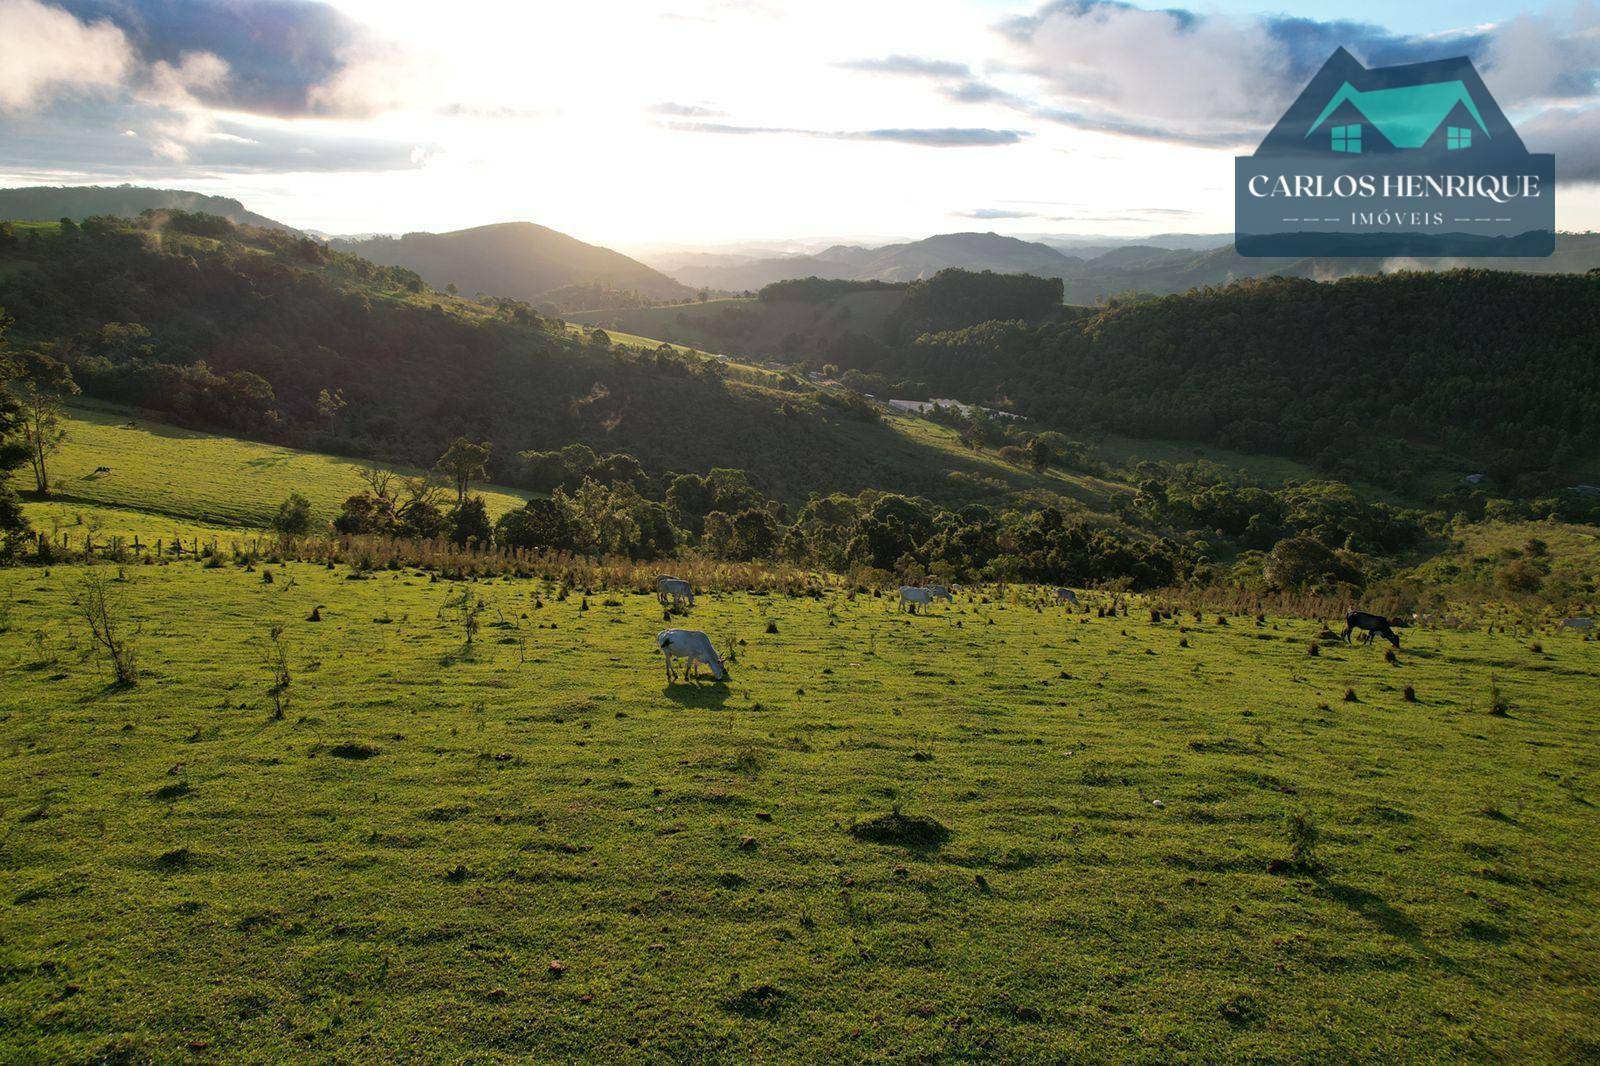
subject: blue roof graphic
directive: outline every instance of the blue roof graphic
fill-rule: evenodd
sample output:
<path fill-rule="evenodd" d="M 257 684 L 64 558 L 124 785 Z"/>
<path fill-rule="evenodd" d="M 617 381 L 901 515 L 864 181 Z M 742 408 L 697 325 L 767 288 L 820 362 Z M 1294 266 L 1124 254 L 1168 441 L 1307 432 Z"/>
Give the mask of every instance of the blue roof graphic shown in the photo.
<path fill-rule="evenodd" d="M 1329 101 L 1305 135 L 1310 137 L 1343 103 L 1350 103 L 1397 148 L 1421 148 L 1459 103 L 1463 105 L 1487 138 L 1489 131 L 1466 85 L 1460 79 L 1392 88 L 1360 91 L 1346 81 Z"/>

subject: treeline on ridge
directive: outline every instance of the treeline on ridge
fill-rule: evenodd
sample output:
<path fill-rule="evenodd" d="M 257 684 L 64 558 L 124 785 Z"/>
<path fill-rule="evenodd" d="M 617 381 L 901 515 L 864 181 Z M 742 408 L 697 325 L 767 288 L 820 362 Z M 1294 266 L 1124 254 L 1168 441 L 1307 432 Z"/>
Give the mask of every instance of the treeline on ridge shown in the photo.
<path fill-rule="evenodd" d="M 1091 427 L 1137 436 L 1205 442 L 1248 452 L 1295 455 L 1337 475 L 1401 484 L 1439 448 L 1475 459 L 1503 486 L 1526 496 L 1555 489 L 1561 471 L 1596 455 L 1600 412 L 1600 275 L 1537 275 L 1461 270 L 1352 278 L 1330 283 L 1276 277 L 1134 303 L 1052 325 L 997 322 L 926 334 L 866 369 L 923 382 L 937 394 L 994 402 L 1058 428 Z"/>

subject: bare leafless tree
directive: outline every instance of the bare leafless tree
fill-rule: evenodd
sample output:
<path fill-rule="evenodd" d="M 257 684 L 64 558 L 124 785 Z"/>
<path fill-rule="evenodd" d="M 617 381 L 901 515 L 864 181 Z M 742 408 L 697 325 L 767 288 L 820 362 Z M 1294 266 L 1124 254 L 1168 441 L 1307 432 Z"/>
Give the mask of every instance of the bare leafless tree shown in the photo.
<path fill-rule="evenodd" d="M 359 478 L 366 484 L 373 495 L 381 499 L 393 501 L 395 490 L 394 484 L 396 476 L 393 472 L 375 465 L 370 465 L 360 469 Z"/>
<path fill-rule="evenodd" d="M 285 627 L 280 623 L 269 627 L 266 637 L 261 642 L 262 662 L 273 678 L 269 693 L 274 701 L 274 719 L 283 719 L 288 700 L 288 690 L 292 680 L 288 659 L 288 647 L 284 637 Z"/>
<path fill-rule="evenodd" d="M 141 629 L 136 623 L 130 624 L 125 611 L 110 583 L 100 571 L 89 568 L 83 576 L 75 603 L 88 628 L 97 651 L 110 661 L 117 684 L 131 686 L 137 684 L 138 674 L 135 642 Z"/>

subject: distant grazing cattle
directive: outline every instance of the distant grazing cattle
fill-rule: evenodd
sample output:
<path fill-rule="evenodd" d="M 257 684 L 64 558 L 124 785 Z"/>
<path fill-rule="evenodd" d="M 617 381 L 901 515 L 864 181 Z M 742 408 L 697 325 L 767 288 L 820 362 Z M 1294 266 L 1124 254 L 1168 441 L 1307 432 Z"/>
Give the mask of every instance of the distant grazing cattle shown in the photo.
<path fill-rule="evenodd" d="M 93 473 L 96 475 L 105 474 L 109 474 L 111 471 L 111 467 L 102 465 L 96 468 Z"/>
<path fill-rule="evenodd" d="M 942 599 L 946 601 L 953 601 L 953 597 L 951 591 L 947 586 L 939 585 L 929 585 L 925 587 L 930 592 L 932 599 Z"/>
<path fill-rule="evenodd" d="M 1351 642 L 1351 633 L 1356 630 L 1364 631 L 1364 641 L 1369 643 L 1374 636 L 1383 636 L 1397 649 L 1400 645 L 1399 636 L 1393 630 L 1389 621 L 1386 617 L 1363 612 L 1353 611 L 1346 615 L 1346 627 L 1341 637 L 1347 644 Z"/>
<path fill-rule="evenodd" d="M 916 609 L 919 605 L 924 606 L 930 605 L 934 597 L 931 589 L 922 587 L 901 586 L 899 592 L 899 601 L 897 609 L 903 611 L 909 607 L 910 613 L 916 613 Z"/>
<path fill-rule="evenodd" d="M 1079 604 L 1078 598 L 1073 590 L 1067 587 L 1057 587 L 1054 592 L 1056 601 L 1059 604 L 1067 603 L 1075 606 Z"/>
<path fill-rule="evenodd" d="M 673 607 L 682 607 L 686 602 L 688 606 L 693 607 L 695 601 L 692 586 L 688 581 L 667 576 L 662 576 L 657 579 L 656 585 L 658 593 L 658 599 L 664 607 L 667 603 L 670 596 Z"/>
<path fill-rule="evenodd" d="M 688 660 L 683 674 L 687 680 L 696 680 L 698 664 L 703 663 L 709 667 L 713 678 L 720 681 L 728 677 L 722 657 L 717 653 L 708 635 L 704 632 L 679 629 L 671 629 L 660 632 L 656 639 L 665 660 L 669 684 L 676 681 L 673 662 L 676 658 Z"/>
<path fill-rule="evenodd" d="M 1565 629 L 1572 629 L 1582 631 L 1586 631 L 1593 630 L 1597 624 L 1593 617 L 1575 617 L 1563 620 L 1560 624 L 1560 628 Z"/>

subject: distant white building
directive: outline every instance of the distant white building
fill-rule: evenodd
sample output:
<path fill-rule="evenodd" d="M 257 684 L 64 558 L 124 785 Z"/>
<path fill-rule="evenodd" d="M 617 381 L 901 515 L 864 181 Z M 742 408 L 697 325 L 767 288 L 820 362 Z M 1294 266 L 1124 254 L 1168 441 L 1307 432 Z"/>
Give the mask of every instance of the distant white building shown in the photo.
<path fill-rule="evenodd" d="M 890 409 L 902 413 L 924 415 L 928 413 L 936 406 L 959 412 L 963 417 L 970 417 L 974 411 L 983 411 L 996 417 L 1013 418 L 1020 417 L 1012 413 L 995 410 L 947 398 L 934 398 L 926 400 L 911 400 L 891 399 L 886 402 Z"/>

